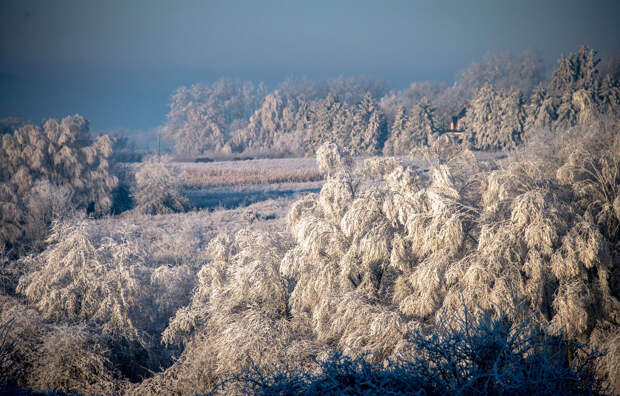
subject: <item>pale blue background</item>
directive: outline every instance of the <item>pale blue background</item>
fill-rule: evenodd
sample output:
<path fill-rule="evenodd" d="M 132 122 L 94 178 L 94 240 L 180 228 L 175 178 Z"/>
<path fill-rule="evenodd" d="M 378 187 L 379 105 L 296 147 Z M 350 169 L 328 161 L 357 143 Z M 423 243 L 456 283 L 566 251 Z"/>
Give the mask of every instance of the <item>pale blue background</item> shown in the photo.
<path fill-rule="evenodd" d="M 537 49 L 549 63 L 585 43 L 604 54 L 620 50 L 620 1 L 529 0 L 513 1 L 494 0 L 482 1 L 329 1 L 317 0 L 295 1 L 178 1 L 0 0 L 0 117 L 19 116 L 36 121 L 46 117 L 80 113 L 90 120 L 93 129 L 101 131 L 111 128 L 148 129 L 164 122 L 169 94 L 177 85 L 201 81 L 208 83 L 222 76 L 266 81 L 272 85 L 288 76 L 305 76 L 316 79 L 329 77 L 365 75 L 386 79 L 394 88 L 402 88 L 414 80 L 453 80 L 456 72 L 489 52 L 507 50 L 517 52 L 529 48 Z"/>

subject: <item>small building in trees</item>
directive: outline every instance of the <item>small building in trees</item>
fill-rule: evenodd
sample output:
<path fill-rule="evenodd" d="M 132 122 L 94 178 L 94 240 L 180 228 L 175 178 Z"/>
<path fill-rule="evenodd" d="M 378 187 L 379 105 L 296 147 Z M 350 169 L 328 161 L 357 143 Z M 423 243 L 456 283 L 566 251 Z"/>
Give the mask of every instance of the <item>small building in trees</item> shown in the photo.
<path fill-rule="evenodd" d="M 460 120 L 465 116 L 467 108 L 467 101 L 463 102 L 463 107 L 461 111 L 456 115 L 452 117 L 450 122 L 449 127 L 446 131 L 447 132 L 462 132 L 463 130 L 462 126 L 460 124 Z"/>

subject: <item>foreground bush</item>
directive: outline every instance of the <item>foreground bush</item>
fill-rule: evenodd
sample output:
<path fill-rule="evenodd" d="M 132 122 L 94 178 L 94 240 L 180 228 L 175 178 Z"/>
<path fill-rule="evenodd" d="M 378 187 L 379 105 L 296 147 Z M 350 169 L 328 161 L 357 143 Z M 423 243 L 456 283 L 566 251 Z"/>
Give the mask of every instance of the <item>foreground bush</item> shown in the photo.
<path fill-rule="evenodd" d="M 160 347 L 161 334 L 170 316 L 188 302 L 188 294 L 192 287 L 194 272 L 192 263 L 181 255 L 158 257 L 163 247 L 161 238 L 154 238 L 150 251 L 144 249 L 135 228 L 129 224 L 121 231 L 112 233 L 92 227 L 86 219 L 77 218 L 63 223 L 55 223 L 49 240 L 50 246 L 39 255 L 26 257 L 21 262 L 26 272 L 20 279 L 17 289 L 44 320 L 56 323 L 85 324 L 91 331 L 81 331 L 72 334 L 76 343 L 91 345 L 91 352 L 105 351 L 105 366 L 110 365 L 127 379 L 137 381 L 166 365 L 170 364 L 170 351 Z M 45 344 L 49 350 L 40 352 L 39 362 L 56 362 L 53 350 L 54 343 Z M 83 392 L 90 392 L 82 381 L 81 387 L 71 388 Z M 67 346 L 65 359 L 72 354 L 71 348 Z M 80 352 L 73 359 L 88 358 Z M 27 383 L 38 384 L 39 379 Z M 45 338 L 56 336 L 46 333 Z M 39 373 L 44 374 L 49 367 Z"/>

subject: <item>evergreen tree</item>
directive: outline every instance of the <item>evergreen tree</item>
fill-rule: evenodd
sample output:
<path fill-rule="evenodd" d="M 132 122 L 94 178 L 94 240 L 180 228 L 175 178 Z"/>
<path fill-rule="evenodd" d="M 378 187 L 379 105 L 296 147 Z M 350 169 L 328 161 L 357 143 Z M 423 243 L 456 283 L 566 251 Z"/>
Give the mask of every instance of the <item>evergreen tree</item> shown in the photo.
<path fill-rule="evenodd" d="M 523 127 L 525 123 L 525 110 L 520 93 L 513 91 L 507 93 L 499 92 L 490 84 L 486 84 L 473 98 L 463 121 L 466 127 L 466 137 L 473 148 L 485 150 L 507 149 L 515 147 L 522 139 Z"/>
<path fill-rule="evenodd" d="M 431 143 L 438 134 L 439 130 L 436 126 L 435 109 L 427 98 L 425 98 L 410 111 L 402 107 L 398 112 L 389 137 L 385 144 L 384 151 L 384 155 L 399 155 L 408 154 L 412 149 L 425 146 Z"/>
<path fill-rule="evenodd" d="M 600 61 L 596 52 L 583 45 L 578 51 L 558 60 L 558 64 L 552 75 L 547 88 L 542 94 L 540 90 L 535 91 L 530 99 L 531 103 L 528 107 L 526 124 L 528 128 L 549 128 L 553 130 L 563 130 L 571 127 L 580 122 L 588 122 L 597 113 L 603 113 L 614 112 L 620 102 L 620 89 L 617 82 L 607 74 L 603 80 L 599 74 L 598 67 Z"/>
<path fill-rule="evenodd" d="M 376 154 L 382 149 L 387 137 L 387 125 L 385 117 L 369 92 L 367 92 L 363 99 L 355 108 L 355 112 L 353 120 L 354 126 L 351 136 L 351 148 L 354 153 L 367 153 Z"/>

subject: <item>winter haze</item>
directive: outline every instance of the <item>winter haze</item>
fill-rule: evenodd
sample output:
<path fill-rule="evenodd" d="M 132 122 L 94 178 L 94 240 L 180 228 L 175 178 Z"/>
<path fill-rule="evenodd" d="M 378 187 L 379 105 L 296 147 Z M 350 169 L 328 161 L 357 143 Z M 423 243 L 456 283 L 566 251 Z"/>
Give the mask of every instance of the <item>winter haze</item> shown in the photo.
<path fill-rule="evenodd" d="M 319 79 L 365 75 L 387 80 L 392 88 L 404 88 L 414 81 L 437 80 L 452 83 L 457 72 L 490 52 L 510 51 L 517 53 L 529 48 L 539 51 L 547 64 L 552 65 L 558 57 L 586 44 L 604 54 L 619 50 L 620 27 L 617 22 L 620 6 L 616 1 L 422 1 L 243 1 L 107 1 L 103 2 L 3 0 L 0 8 L 0 117 L 17 116 L 35 121 L 77 112 L 90 120 L 93 130 L 104 131 L 114 128 L 149 130 L 164 121 L 169 95 L 178 86 L 197 82 L 210 83 L 224 76 L 275 84 L 289 76 Z"/>

